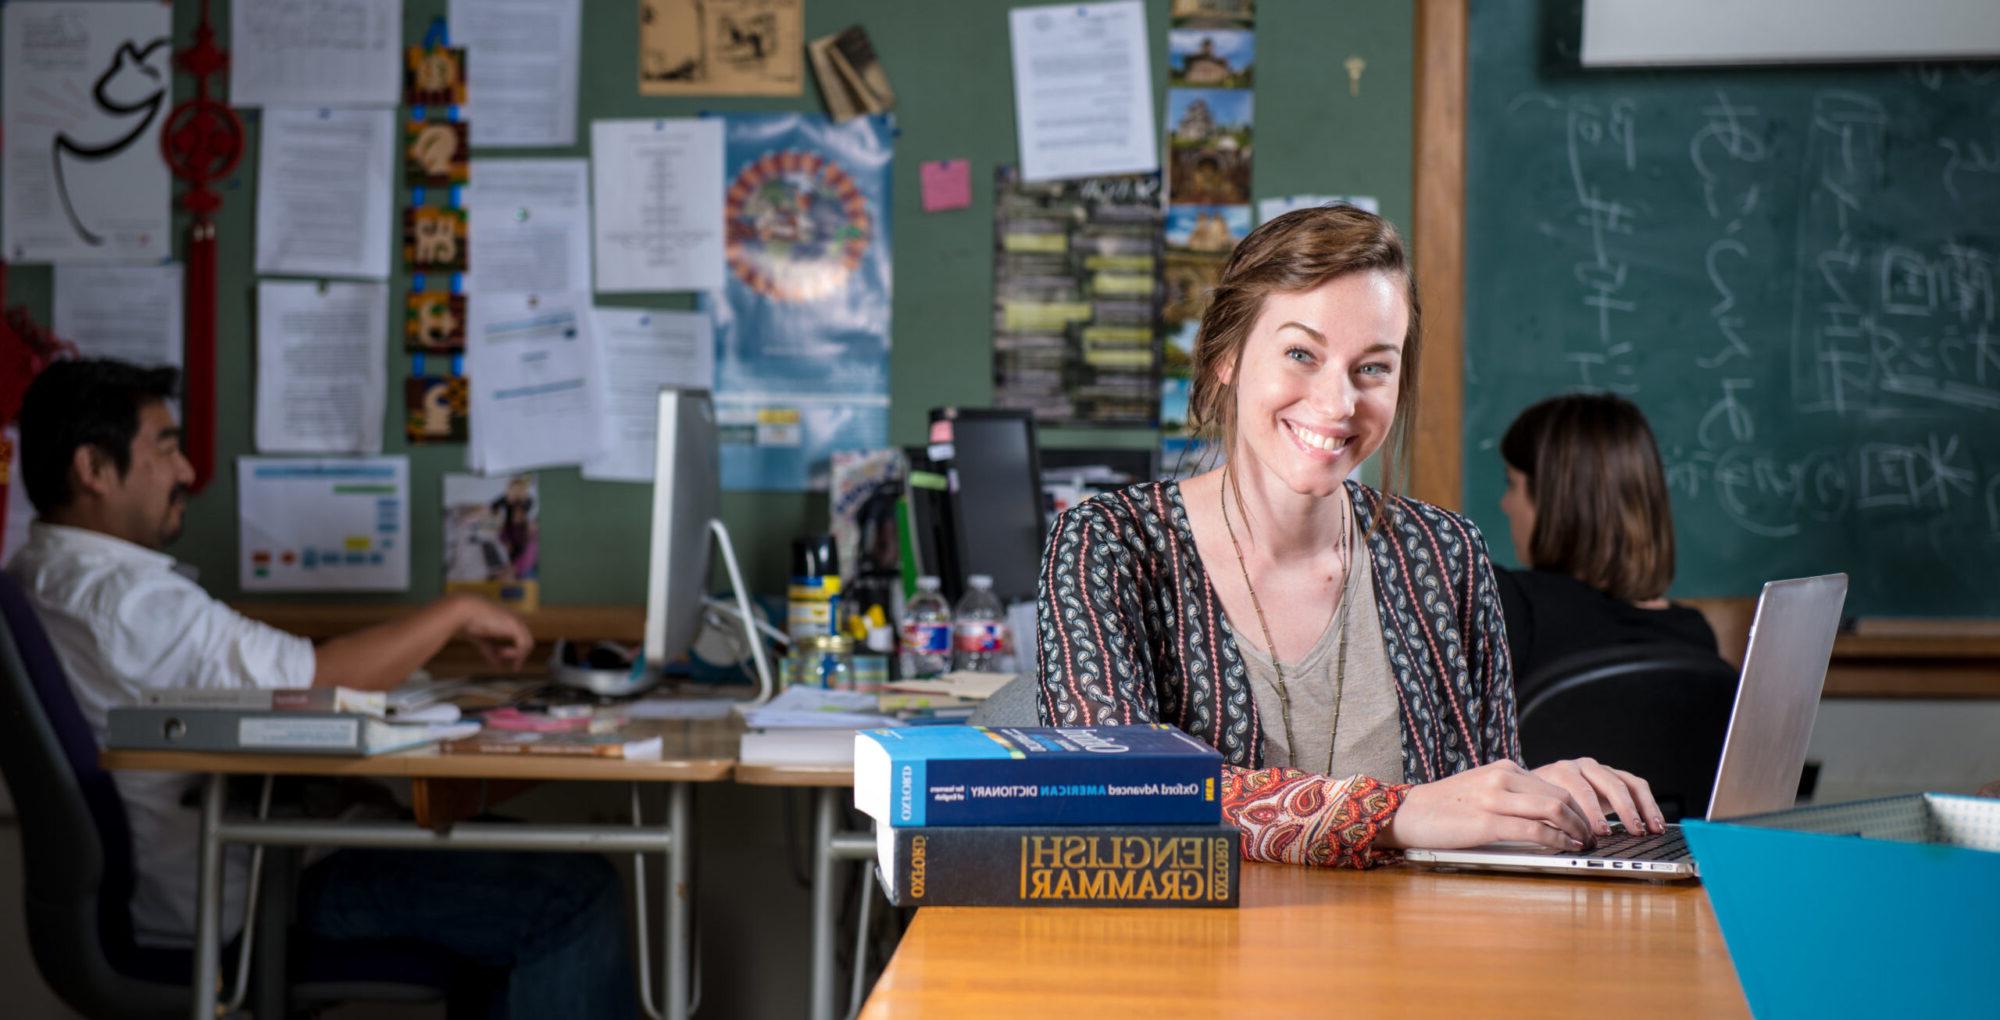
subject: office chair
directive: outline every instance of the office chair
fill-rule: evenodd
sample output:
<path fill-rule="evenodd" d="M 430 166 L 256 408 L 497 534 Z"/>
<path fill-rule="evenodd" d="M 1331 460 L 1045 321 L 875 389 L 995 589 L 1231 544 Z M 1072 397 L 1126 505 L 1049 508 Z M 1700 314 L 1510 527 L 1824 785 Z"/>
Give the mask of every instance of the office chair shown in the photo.
<path fill-rule="evenodd" d="M 975 709 L 966 722 L 970 725 L 994 727 L 1040 725 L 1038 701 L 1039 697 L 1038 680 L 1031 673 L 1023 673 L 999 688 Z"/>
<path fill-rule="evenodd" d="M 1520 737 L 1525 764 L 1531 768 L 1555 761 L 1589 756 L 1647 779 L 1667 821 L 1706 813 L 1736 693 L 1738 675 L 1716 655 L 1683 645 L 1639 645 L 1597 650 L 1570 656 L 1544 667 L 1518 685 Z"/>
<path fill-rule="evenodd" d="M 173 1018 L 187 1015 L 192 951 L 144 947 L 136 943 L 128 911 L 134 883 L 131 837 L 124 806 L 110 776 L 97 763 L 98 748 L 38 617 L 15 579 L 0 572 L 0 764 L 17 810 L 24 865 L 24 900 L 31 952 L 46 983 L 69 1007 L 88 1017 Z M 283 924 L 260 924 L 256 957 L 258 1017 L 282 1017 L 287 1009 L 348 1000 L 433 1001 L 457 974 L 433 949 L 411 943 L 317 943 L 298 955 L 298 967 L 287 967 Z M 266 895 L 260 918 L 283 921 L 288 898 Z"/>

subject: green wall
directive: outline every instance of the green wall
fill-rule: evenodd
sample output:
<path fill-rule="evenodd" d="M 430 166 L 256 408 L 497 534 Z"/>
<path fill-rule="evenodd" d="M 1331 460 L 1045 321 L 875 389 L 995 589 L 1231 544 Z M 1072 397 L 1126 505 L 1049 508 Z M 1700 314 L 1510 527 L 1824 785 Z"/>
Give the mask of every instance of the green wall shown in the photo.
<path fill-rule="evenodd" d="M 899 98 L 892 220 L 894 264 L 891 439 L 900 445 L 921 441 L 927 409 L 942 404 L 980 405 L 990 400 L 991 184 L 994 167 L 1016 157 L 1007 10 L 1017 4 L 983 0 L 806 0 L 806 35 L 816 37 L 858 22 L 867 27 Z M 1385 216 L 1407 227 L 1411 205 L 1412 17 L 1408 6 L 1344 0 L 1262 0 L 1258 13 L 1255 194 L 1260 197 L 1308 192 L 1373 194 Z M 648 486 L 582 481 L 574 469 L 541 471 L 543 598 L 548 603 L 636 603 L 643 599 Z M 253 250 L 257 117 L 245 110 L 252 146 L 224 189 L 225 207 L 219 217 L 219 466 L 252 451 Z M 592 118 L 690 116 L 699 112 L 822 109 L 812 85 L 797 98 L 671 100 L 639 97 L 636 87 L 636 4 L 630 0 L 586 0 L 582 36 L 578 140 L 586 142 Z M 753 589 L 780 590 L 791 536 L 826 527 L 826 497 L 792 493 L 728 493 L 722 507 Z M 392 337 L 386 453 L 409 453 L 412 470 L 412 602 L 439 593 L 439 474 L 462 469 L 462 447 L 403 447 L 399 382 L 408 372 L 406 356 Z M 218 478 L 191 506 L 186 534 L 170 552 L 198 567 L 206 587 L 222 598 L 237 598 L 234 470 L 218 469 Z M 921 212 L 917 179 L 920 160 L 969 157 L 974 181 L 972 208 L 937 215 Z M 1157 438 L 1146 431 L 1050 430 L 1043 433 L 1046 446 L 1148 446 Z M 47 267 L 11 267 L 8 295 L 46 321 L 51 285 Z M 1167 0 L 1147 0 L 1157 110 L 1165 100 Z M 406 41 L 418 40 L 444 0 L 406 0 Z M 686 295 L 615 295 L 606 304 L 689 308 Z M 1352 54 L 1367 60 L 1358 98 L 1350 97 L 1343 61 Z M 477 150 L 479 156 L 582 156 L 577 149 Z M 176 42 L 186 44 L 199 5 L 176 6 Z M 392 322 L 399 322 L 404 277 L 391 279 Z M 226 31 L 227 3 L 216 4 L 216 17 Z"/>

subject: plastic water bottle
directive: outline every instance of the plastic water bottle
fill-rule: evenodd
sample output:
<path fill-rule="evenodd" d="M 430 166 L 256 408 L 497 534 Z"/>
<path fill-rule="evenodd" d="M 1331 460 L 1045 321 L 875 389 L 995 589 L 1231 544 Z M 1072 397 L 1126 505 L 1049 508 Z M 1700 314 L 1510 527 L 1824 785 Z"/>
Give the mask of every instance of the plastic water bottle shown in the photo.
<path fill-rule="evenodd" d="M 940 580 L 934 576 L 920 576 L 917 581 L 918 593 L 907 603 L 902 623 L 902 675 L 906 678 L 936 677 L 950 670 L 952 662 L 953 613 L 940 591 Z"/>
<path fill-rule="evenodd" d="M 987 575 L 972 575 L 966 579 L 969 586 L 956 609 L 955 639 L 956 669 L 986 672 L 1000 672 L 1011 650 L 1007 624 L 1001 604 L 992 590 L 992 579 Z"/>

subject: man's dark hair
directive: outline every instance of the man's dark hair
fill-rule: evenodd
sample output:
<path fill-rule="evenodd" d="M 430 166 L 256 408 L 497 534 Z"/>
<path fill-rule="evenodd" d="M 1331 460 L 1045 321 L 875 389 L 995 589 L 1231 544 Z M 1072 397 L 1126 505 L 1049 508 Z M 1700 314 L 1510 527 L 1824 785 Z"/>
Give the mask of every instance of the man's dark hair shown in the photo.
<path fill-rule="evenodd" d="M 177 394 L 179 370 L 169 367 L 147 368 L 111 359 L 79 359 L 53 362 L 39 374 L 26 392 L 19 420 L 22 478 L 28 497 L 39 515 L 46 517 L 69 506 L 75 497 L 69 474 L 76 449 L 92 445 L 104 453 L 123 476 L 131 467 L 130 452 L 144 405 L 173 398 Z"/>

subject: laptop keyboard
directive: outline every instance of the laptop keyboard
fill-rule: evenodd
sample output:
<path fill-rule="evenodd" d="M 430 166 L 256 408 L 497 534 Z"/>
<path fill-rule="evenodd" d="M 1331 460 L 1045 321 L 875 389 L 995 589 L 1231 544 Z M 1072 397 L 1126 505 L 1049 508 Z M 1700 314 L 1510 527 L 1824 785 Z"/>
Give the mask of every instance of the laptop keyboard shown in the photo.
<path fill-rule="evenodd" d="M 1684 859 L 1690 856 L 1680 829 L 1677 825 L 1670 825 L 1663 834 L 1631 834 L 1615 827 L 1612 835 L 1601 838 L 1593 849 L 1564 855 L 1587 858 L 1656 861 L 1672 861 Z"/>

